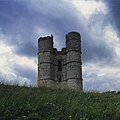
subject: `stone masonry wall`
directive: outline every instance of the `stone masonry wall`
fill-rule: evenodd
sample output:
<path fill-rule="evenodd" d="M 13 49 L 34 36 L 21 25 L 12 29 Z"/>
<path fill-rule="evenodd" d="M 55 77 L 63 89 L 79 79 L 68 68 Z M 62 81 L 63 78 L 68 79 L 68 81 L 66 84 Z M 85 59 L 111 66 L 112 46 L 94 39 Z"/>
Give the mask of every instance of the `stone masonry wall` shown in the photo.
<path fill-rule="evenodd" d="M 79 33 L 75 32 L 71 32 L 66 35 L 66 48 L 62 48 L 62 50 L 58 52 L 56 48 L 53 48 L 53 36 L 51 35 L 52 36 L 43 37 L 39 38 L 38 43 L 38 74 L 39 72 L 38 86 L 58 87 L 63 88 L 68 87 L 66 88 L 78 89 L 82 90 L 83 89 L 82 84 L 82 73 L 81 54 L 81 38 Z M 42 83 L 44 85 L 39 85 Z"/>

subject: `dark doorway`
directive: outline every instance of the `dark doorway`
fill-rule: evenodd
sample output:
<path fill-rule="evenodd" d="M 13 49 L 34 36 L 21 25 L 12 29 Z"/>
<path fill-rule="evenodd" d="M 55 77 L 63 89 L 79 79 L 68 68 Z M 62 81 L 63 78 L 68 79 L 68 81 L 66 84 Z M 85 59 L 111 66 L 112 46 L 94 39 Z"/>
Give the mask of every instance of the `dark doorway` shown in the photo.
<path fill-rule="evenodd" d="M 59 77 L 59 82 L 61 82 L 61 77 Z"/>
<path fill-rule="evenodd" d="M 62 71 L 62 61 L 60 61 L 62 60 L 58 61 L 58 71 Z"/>

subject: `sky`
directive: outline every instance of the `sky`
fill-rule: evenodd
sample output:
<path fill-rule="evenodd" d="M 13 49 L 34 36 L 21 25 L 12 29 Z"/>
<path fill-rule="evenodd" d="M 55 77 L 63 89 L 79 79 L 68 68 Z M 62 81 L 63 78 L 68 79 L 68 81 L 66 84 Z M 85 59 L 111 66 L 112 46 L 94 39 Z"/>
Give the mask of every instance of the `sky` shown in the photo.
<path fill-rule="evenodd" d="M 113 90 L 120 91 L 120 0 L 0 0 L 0 81 L 6 84 L 32 85 L 37 86 L 37 66 L 38 38 L 41 37 L 47 36 L 51 34 L 54 36 L 54 46 L 59 50 L 65 46 L 65 36 L 68 32 L 75 31 L 80 33 L 82 38 L 82 52 L 83 80 L 84 90 L 89 91 L 104 91 Z"/>

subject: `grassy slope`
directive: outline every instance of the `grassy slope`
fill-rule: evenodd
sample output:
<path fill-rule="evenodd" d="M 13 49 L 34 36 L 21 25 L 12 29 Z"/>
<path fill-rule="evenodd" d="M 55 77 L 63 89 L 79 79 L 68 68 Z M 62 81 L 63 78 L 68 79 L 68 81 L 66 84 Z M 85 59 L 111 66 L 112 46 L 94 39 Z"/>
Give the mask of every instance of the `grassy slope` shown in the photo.
<path fill-rule="evenodd" d="M 111 94 L 106 93 L 102 94 L 98 93 L 86 93 L 69 90 L 48 89 L 29 88 L 25 87 L 13 86 L 4 85 L 0 85 L 0 120 L 120 120 L 120 95 Z"/>

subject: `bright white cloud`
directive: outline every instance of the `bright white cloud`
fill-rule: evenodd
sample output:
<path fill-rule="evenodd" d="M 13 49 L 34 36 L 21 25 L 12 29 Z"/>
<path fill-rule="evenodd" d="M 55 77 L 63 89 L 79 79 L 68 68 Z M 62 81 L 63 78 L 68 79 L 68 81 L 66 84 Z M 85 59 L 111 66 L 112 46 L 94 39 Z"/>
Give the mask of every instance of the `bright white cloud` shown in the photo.
<path fill-rule="evenodd" d="M 15 64 L 25 67 L 32 69 L 35 71 L 37 70 L 37 66 L 34 59 L 30 59 L 26 57 L 20 56 L 17 55 L 13 53 L 13 50 L 14 48 L 5 44 L 4 42 L 0 42 L 0 49 L 1 47 L 0 54 L 0 73 L 1 81 L 7 83 L 12 83 L 10 84 L 16 83 L 22 85 L 25 83 L 25 80 L 27 84 L 31 84 L 31 81 L 29 79 L 22 76 L 18 76 L 13 69 L 13 68 Z M 0 38 L 3 39 L 3 37 Z M 1 41 L 3 41 L 2 39 Z"/>
<path fill-rule="evenodd" d="M 117 55 L 119 60 L 120 60 L 120 44 L 118 44 L 115 49 Z"/>
<path fill-rule="evenodd" d="M 106 26 L 104 34 L 104 38 L 106 39 L 107 45 L 108 43 L 110 47 L 111 46 L 114 50 L 116 53 L 118 58 L 116 59 L 120 58 L 120 39 L 117 35 L 117 33 L 114 28 L 110 25 L 108 26 Z"/>
<path fill-rule="evenodd" d="M 101 63 L 101 66 L 99 62 L 98 64 L 96 63 L 86 63 L 83 68 L 83 72 L 84 78 L 83 77 L 84 81 L 84 84 L 85 90 L 90 90 L 105 91 L 114 90 L 118 91 L 120 87 L 120 72 L 119 65 L 116 69 L 116 67 L 112 67 L 108 65 L 104 66 L 106 65 L 103 66 Z"/>
<path fill-rule="evenodd" d="M 1 47 L 0 54 L 0 72 L 5 73 L 7 73 L 11 71 L 11 68 L 9 67 L 11 60 L 10 62 L 10 58 L 12 53 L 12 49 L 13 48 L 9 47 L 2 42 L 0 42 L 0 49 Z"/>
<path fill-rule="evenodd" d="M 104 32 L 105 30 L 104 35 L 105 39 L 106 39 L 108 44 L 112 46 L 117 46 L 115 45 L 119 44 L 120 39 L 119 38 L 117 35 L 117 33 L 111 25 L 109 24 L 110 25 L 106 26 Z"/>
<path fill-rule="evenodd" d="M 85 1 L 87 0 L 72 0 L 72 2 L 75 7 L 78 11 L 79 13 L 79 11 L 87 18 L 88 18 L 94 13 L 97 11 L 98 12 L 102 12 L 104 14 L 108 13 L 107 12 L 107 8 L 104 3 L 100 0 L 101 1 L 89 0 Z"/>

